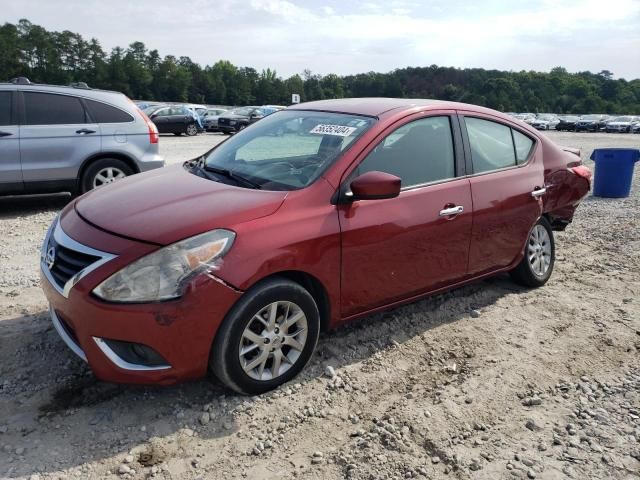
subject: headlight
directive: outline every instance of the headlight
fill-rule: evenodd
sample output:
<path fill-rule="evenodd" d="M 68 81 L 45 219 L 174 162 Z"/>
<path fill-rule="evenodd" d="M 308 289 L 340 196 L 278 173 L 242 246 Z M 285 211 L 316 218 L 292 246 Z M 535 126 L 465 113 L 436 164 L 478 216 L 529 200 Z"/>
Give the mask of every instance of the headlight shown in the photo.
<path fill-rule="evenodd" d="M 213 267 L 212 262 L 223 257 L 231 247 L 236 233 L 222 229 L 218 229 L 189 238 L 160 249 L 137 260 L 105 280 L 92 291 L 95 295 L 106 301 L 126 303 L 153 302 L 173 299 L 181 296 L 187 283 L 196 275 Z"/>

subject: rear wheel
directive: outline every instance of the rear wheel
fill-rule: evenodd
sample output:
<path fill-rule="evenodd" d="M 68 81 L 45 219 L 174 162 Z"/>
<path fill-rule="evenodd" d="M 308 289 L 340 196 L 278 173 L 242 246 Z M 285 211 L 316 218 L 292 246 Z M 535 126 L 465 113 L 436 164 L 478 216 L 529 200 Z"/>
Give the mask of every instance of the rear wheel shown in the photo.
<path fill-rule="evenodd" d="M 81 179 L 81 191 L 84 193 L 97 187 L 108 184 L 133 174 L 133 170 L 123 160 L 106 158 L 93 162 L 85 171 Z"/>
<path fill-rule="evenodd" d="M 525 256 L 515 269 L 510 272 L 511 276 L 516 282 L 529 287 L 539 287 L 545 284 L 550 277 L 553 270 L 555 259 L 555 247 L 552 229 L 550 223 L 542 216 L 530 231 L 525 249 Z"/>
<path fill-rule="evenodd" d="M 193 124 L 189 124 L 186 129 L 186 134 L 189 136 L 193 136 L 197 135 L 198 131 L 197 127 L 194 122 Z"/>
<path fill-rule="evenodd" d="M 304 367 L 309 360 L 316 346 L 320 327 L 319 311 L 313 298 L 308 291 L 298 284 L 283 278 L 273 278 L 249 290 L 230 311 L 217 334 L 212 349 L 209 362 L 210 368 L 219 380 L 230 388 L 242 394 L 259 394 L 272 389 L 294 378 Z"/>

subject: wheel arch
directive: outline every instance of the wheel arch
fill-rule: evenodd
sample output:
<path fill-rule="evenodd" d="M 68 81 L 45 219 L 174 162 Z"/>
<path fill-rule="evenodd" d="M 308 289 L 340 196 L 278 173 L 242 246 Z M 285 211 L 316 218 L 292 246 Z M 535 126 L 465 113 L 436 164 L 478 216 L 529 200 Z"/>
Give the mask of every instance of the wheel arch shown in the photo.
<path fill-rule="evenodd" d="M 84 160 L 79 170 L 77 178 L 77 183 L 78 189 L 81 189 L 81 185 L 82 179 L 87 169 L 93 162 L 104 159 L 117 159 L 126 163 L 132 170 L 135 174 L 141 172 L 134 160 L 126 154 L 110 152 L 100 152 L 91 156 Z"/>
<path fill-rule="evenodd" d="M 308 272 L 297 270 L 286 270 L 272 273 L 260 279 L 251 285 L 249 289 L 253 288 L 268 280 L 275 278 L 284 278 L 300 285 L 308 291 L 314 299 L 318 308 L 320 315 L 320 330 L 325 331 L 329 329 L 331 317 L 331 306 L 329 296 L 326 288 L 318 278 Z"/>

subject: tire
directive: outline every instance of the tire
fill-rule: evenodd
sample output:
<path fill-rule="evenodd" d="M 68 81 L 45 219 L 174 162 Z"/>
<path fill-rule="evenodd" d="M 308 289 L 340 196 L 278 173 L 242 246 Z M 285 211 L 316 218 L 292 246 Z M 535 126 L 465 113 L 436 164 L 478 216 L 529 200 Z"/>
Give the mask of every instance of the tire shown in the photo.
<path fill-rule="evenodd" d="M 247 125 L 242 124 L 237 128 L 237 132 L 244 130 L 247 126 Z"/>
<path fill-rule="evenodd" d="M 134 170 L 122 160 L 109 158 L 104 158 L 93 162 L 86 168 L 80 180 L 80 189 L 83 194 L 92 189 L 125 177 L 134 174 Z"/>
<path fill-rule="evenodd" d="M 209 361 L 209 368 L 222 383 L 239 393 L 247 395 L 259 394 L 271 390 L 295 377 L 309 361 L 317 344 L 320 327 L 320 319 L 318 307 L 310 293 L 300 285 L 284 278 L 274 277 L 255 286 L 245 293 L 227 315 L 214 340 Z M 284 331 L 269 326 L 269 319 L 273 310 L 275 304 L 274 326 L 281 328 L 285 317 L 291 321 L 300 318 Z M 297 340 L 297 349 L 287 342 L 292 338 Z M 279 353 L 278 357 L 282 358 L 278 368 L 274 351 Z M 241 342 L 245 351 L 241 359 Z M 285 335 L 293 332 L 297 335 Z M 278 374 L 272 379 L 274 373 Z"/>
<path fill-rule="evenodd" d="M 548 280 L 552 273 L 555 261 L 555 244 L 551 225 L 546 218 L 541 217 L 531 230 L 527 238 L 525 249 L 525 255 L 517 267 L 510 272 L 512 278 L 515 282 L 525 286 L 535 288 L 543 286 Z"/>
<path fill-rule="evenodd" d="M 189 136 L 196 136 L 198 133 L 198 129 L 195 123 L 194 123 L 187 125 L 185 133 Z"/>

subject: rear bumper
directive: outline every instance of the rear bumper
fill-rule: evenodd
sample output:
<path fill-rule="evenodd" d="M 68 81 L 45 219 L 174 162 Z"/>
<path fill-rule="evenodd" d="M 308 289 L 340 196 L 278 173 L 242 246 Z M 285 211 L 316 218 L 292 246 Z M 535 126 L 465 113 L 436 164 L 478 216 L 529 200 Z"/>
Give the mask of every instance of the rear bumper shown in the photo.
<path fill-rule="evenodd" d="M 165 167 L 165 159 L 158 153 L 157 145 L 154 151 L 146 152 L 143 156 L 136 161 L 136 163 L 140 171 L 143 172 L 155 169 Z"/>
<path fill-rule="evenodd" d="M 206 374 L 211 346 L 218 328 L 229 310 L 242 293 L 212 276 L 202 275 L 195 278 L 180 299 L 164 302 L 141 304 L 118 304 L 104 302 L 90 293 L 97 285 L 135 257 L 136 242 L 122 248 L 123 239 L 116 237 L 113 244 L 118 250 L 113 259 L 92 271 L 71 287 L 66 298 L 52 283 L 44 271 L 47 267 L 45 263 L 41 263 L 41 284 L 50 306 L 51 318 L 56 331 L 73 352 L 88 363 L 96 376 L 101 380 L 116 383 L 169 384 L 201 377 Z M 106 340 L 140 344 L 156 351 L 167 362 L 150 366 L 119 356 Z M 83 244 L 92 243 L 89 237 L 92 227 L 85 224 L 65 233 Z M 107 234 L 100 232 L 96 234 L 96 246 L 101 247 Z"/>

